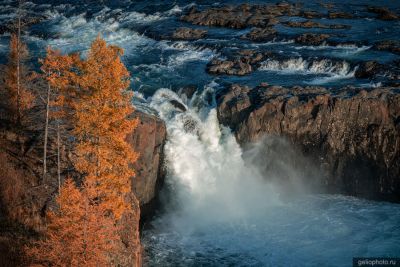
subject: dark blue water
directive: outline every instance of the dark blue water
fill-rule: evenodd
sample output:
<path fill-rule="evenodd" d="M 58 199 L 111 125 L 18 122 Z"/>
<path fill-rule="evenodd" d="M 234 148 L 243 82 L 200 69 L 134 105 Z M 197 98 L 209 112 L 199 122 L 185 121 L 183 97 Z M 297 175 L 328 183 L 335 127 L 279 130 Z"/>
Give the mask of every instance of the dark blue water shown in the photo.
<path fill-rule="evenodd" d="M 133 76 L 133 88 L 148 96 L 161 87 L 176 89 L 184 85 L 195 84 L 201 88 L 212 80 L 222 83 L 238 82 L 250 85 L 255 85 L 264 82 L 281 85 L 321 85 L 331 87 L 346 85 L 369 87 L 386 80 L 384 76 L 371 81 L 367 79 L 354 79 L 354 71 L 361 61 L 376 60 L 381 63 L 388 63 L 400 57 L 388 52 L 372 50 L 371 46 L 376 40 L 400 40 L 400 21 L 384 21 L 376 19 L 374 14 L 365 11 L 367 5 L 376 5 L 375 1 L 329 1 L 335 4 L 335 9 L 355 14 L 360 19 L 312 19 L 327 24 L 340 24 L 351 25 L 351 29 L 313 29 L 291 28 L 279 24 L 275 27 L 279 32 L 288 36 L 286 41 L 259 43 L 252 43 L 239 37 L 251 29 L 238 30 L 221 28 L 210 28 L 206 39 L 189 42 L 157 41 L 147 36 L 156 37 L 170 33 L 177 27 L 191 25 L 179 20 L 183 12 L 195 4 L 200 10 L 212 6 L 219 6 L 225 3 L 236 4 L 248 1 L 199 1 L 199 3 L 184 1 L 52 1 L 33 1 L 24 4 L 27 14 L 33 16 L 42 16 L 46 18 L 43 22 L 32 26 L 27 29 L 25 38 L 32 50 L 32 57 L 42 56 L 45 46 L 50 45 L 67 52 L 85 50 L 98 33 L 102 34 L 107 41 L 122 46 L 126 51 L 124 59 Z M 205 72 L 205 66 L 212 57 L 223 57 L 240 49 L 256 49 L 260 51 L 273 51 L 293 59 L 304 59 L 304 64 L 328 58 L 334 62 L 338 61 L 343 62 L 345 70 L 332 72 L 322 63 L 322 70 L 314 71 L 302 66 L 290 64 L 283 69 L 257 70 L 251 74 L 243 77 L 212 76 Z M 356 44 L 342 47 L 322 46 L 314 47 L 294 44 L 290 37 L 303 32 L 329 33 L 335 36 L 331 39 L 341 42 L 352 42 Z M 1 5 L 0 20 L 4 23 L 13 17 L 14 10 L 12 1 L 3 1 Z M 4 33 L 0 38 L 0 51 L 4 63 L 9 35 Z M 304 8 L 322 12 L 327 12 L 318 1 L 307 1 Z M 395 1 L 379 1 L 379 5 L 386 5 L 395 11 L 399 11 L 399 4 Z M 273 3 L 277 1 L 252 1 L 252 3 Z M 290 21 L 302 18 L 290 17 Z M 204 27 L 192 26 L 199 29 Z"/>
<path fill-rule="evenodd" d="M 248 1 L 113 1 L 71 1 L 30 1 L 23 5 L 25 16 L 44 17 L 42 22 L 25 28 L 23 37 L 31 49 L 32 65 L 37 68 L 37 57 L 44 57 L 44 48 L 49 45 L 64 52 L 85 51 L 99 33 L 110 43 L 121 46 L 126 51 L 122 59 L 132 74 L 131 85 L 137 96 L 137 105 L 158 111 L 167 123 L 169 138 L 166 151 L 168 172 L 167 184 L 173 188 L 177 204 L 171 211 L 157 217 L 143 234 L 143 243 L 145 250 L 145 264 L 152 266 L 350 266 L 352 256 L 400 256 L 400 206 L 395 204 L 371 202 L 340 196 L 304 196 L 296 200 L 280 201 L 273 189 L 251 184 L 258 175 L 250 175 L 241 158 L 241 150 L 227 130 L 220 130 L 213 106 L 199 107 L 178 97 L 175 93 L 183 86 L 194 85 L 201 91 L 205 89 L 211 93 L 226 84 L 235 83 L 254 86 L 262 82 L 286 86 L 322 86 L 333 88 L 349 85 L 368 89 L 394 81 L 384 74 L 370 79 L 358 79 L 353 75 L 362 62 L 373 60 L 389 66 L 400 57 L 392 53 L 373 49 L 373 44 L 380 40 L 400 40 L 400 21 L 384 21 L 376 19 L 376 15 L 365 11 L 367 5 L 386 6 L 400 15 L 400 1 L 355 1 L 333 0 L 334 9 L 354 14 L 356 19 L 312 19 L 321 23 L 351 25 L 351 30 L 290 28 L 279 24 L 274 27 L 286 38 L 256 44 L 239 38 L 251 29 L 240 30 L 194 26 L 179 20 L 180 16 L 194 5 L 200 9 L 227 4 L 240 4 Z M 214 57 L 225 58 L 242 49 L 273 52 L 280 56 L 278 60 L 268 60 L 252 73 L 244 76 L 216 76 L 206 73 L 206 65 Z M 160 40 L 162 35 L 168 35 L 181 26 L 208 29 L 208 34 L 205 39 L 194 41 L 182 41 Z M 350 43 L 350 45 L 334 45 L 308 46 L 296 44 L 293 40 L 296 35 L 306 32 L 331 34 L 337 43 Z M 15 18 L 15 1 L 0 1 L 0 24 L 4 25 Z M 182 118 L 198 121 L 201 138 L 183 130 Z M 175 98 L 186 103 L 189 109 L 184 115 L 176 115 L 167 100 Z M 9 33 L 0 34 L 0 63 L 6 62 Z M 304 8 L 327 13 L 318 0 L 304 1 Z M 252 3 L 274 3 L 277 1 L 249 1 Z M 198 102 L 203 103 L 205 95 L 198 94 Z M 290 17 L 286 20 L 299 20 L 303 18 Z M 249 181 L 244 187 L 239 180 Z M 157 90 L 159 95 L 150 99 Z M 237 215 L 238 208 L 245 210 Z"/>

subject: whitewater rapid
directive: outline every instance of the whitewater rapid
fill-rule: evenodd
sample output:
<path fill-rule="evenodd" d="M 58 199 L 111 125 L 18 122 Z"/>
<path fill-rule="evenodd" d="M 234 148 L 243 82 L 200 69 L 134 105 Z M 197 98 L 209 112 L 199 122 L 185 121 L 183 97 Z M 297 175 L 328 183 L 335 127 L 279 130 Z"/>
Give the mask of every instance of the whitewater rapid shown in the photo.
<path fill-rule="evenodd" d="M 279 171 L 266 173 L 277 176 L 273 179 L 254 164 L 254 157 L 262 157 L 256 144 L 250 151 L 242 151 L 229 129 L 219 124 L 216 111 L 215 94 L 217 84 L 213 81 L 200 93 L 189 100 L 168 89 L 159 89 L 151 99 L 150 106 L 156 110 L 167 125 L 168 139 L 165 148 L 167 172 L 166 185 L 162 197 L 163 206 L 162 210 L 143 232 L 142 240 L 146 253 L 145 260 L 147 266 L 350 266 L 353 256 L 396 256 L 400 250 L 400 231 L 398 223 L 400 219 L 400 205 L 381 202 L 375 202 L 337 195 L 325 195 L 307 194 L 306 190 L 293 194 L 285 191 L 274 183 L 282 173 L 295 180 L 300 178 L 297 170 L 289 164 L 285 164 L 285 155 L 290 155 L 287 146 L 280 146 L 276 152 L 267 155 L 275 155 L 276 161 L 264 162 L 271 168 Z M 173 102 L 182 104 L 185 108 L 177 107 Z M 263 142 L 268 146 L 269 142 Z"/>

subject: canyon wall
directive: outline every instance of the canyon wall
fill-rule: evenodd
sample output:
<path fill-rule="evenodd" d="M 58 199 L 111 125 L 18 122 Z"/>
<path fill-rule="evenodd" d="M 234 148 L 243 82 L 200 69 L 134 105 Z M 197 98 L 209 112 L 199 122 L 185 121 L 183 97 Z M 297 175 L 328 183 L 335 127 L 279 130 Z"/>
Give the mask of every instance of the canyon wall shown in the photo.
<path fill-rule="evenodd" d="M 399 202 L 400 198 L 400 99 L 399 88 L 379 88 L 369 91 L 352 88 L 346 88 L 332 91 L 319 87 L 311 87 L 307 88 L 295 87 L 290 89 L 264 84 L 252 89 L 244 86 L 234 85 L 218 95 L 218 115 L 221 123 L 230 127 L 235 134 L 239 143 L 243 145 L 247 143 L 257 141 L 266 135 L 272 135 L 284 137 L 301 150 L 303 154 L 312 159 L 320 168 L 320 183 L 328 192 L 345 194 L 361 197 Z"/>

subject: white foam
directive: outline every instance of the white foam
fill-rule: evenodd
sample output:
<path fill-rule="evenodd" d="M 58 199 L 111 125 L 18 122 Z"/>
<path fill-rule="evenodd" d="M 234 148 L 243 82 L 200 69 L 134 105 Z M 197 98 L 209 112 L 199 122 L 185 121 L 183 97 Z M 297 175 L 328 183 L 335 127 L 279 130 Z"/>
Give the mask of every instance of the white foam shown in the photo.
<path fill-rule="evenodd" d="M 95 15 L 93 19 L 87 20 L 85 13 L 74 16 L 66 17 L 56 12 L 53 13 L 53 19 L 58 21 L 51 27 L 51 32 L 57 33 L 57 38 L 49 40 L 46 44 L 56 47 L 64 52 L 81 51 L 87 50 L 91 43 L 97 36 L 99 32 L 106 41 L 119 46 L 129 51 L 137 50 L 144 46 L 155 42 L 154 40 L 140 35 L 136 32 L 126 28 L 122 28 L 119 22 L 118 22 L 113 19 L 109 19 L 105 21 L 101 21 L 102 15 L 106 14 L 109 10 L 107 7 Z"/>
<path fill-rule="evenodd" d="M 268 59 L 260 64 L 259 70 L 264 71 L 273 71 L 287 73 L 314 74 L 324 74 L 332 77 L 339 78 L 337 77 L 347 78 L 354 77 L 354 75 L 356 68 L 352 68 L 348 62 L 344 61 L 333 61 L 328 59 L 308 60 L 299 57 L 297 58 L 293 58 L 280 60 Z"/>

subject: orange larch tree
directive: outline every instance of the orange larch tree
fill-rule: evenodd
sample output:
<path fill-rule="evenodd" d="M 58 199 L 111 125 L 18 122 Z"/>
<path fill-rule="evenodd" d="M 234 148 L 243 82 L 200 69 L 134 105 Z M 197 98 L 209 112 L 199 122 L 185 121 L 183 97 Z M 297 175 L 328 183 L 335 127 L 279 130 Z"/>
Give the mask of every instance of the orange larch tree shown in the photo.
<path fill-rule="evenodd" d="M 46 57 L 38 61 L 42 64 L 41 68 L 44 78 L 47 82 L 45 105 L 46 106 L 45 113 L 44 141 L 43 152 L 43 183 L 46 179 L 47 169 L 47 147 L 49 131 L 49 127 L 50 117 L 55 119 L 57 139 L 58 182 L 59 188 L 61 183 L 60 174 L 60 145 L 61 141 L 60 126 L 63 120 L 65 121 L 66 115 L 66 108 L 64 104 L 65 95 L 67 94 L 70 83 L 70 79 L 73 74 L 72 69 L 74 58 L 73 56 L 63 55 L 58 50 L 54 50 L 48 47 Z"/>
<path fill-rule="evenodd" d="M 129 83 L 129 73 L 121 61 L 122 49 L 115 46 L 109 46 L 99 36 L 92 44 L 86 60 L 76 63 L 79 68 L 79 73 L 74 81 L 79 89 L 77 98 L 72 104 L 74 109 L 73 132 L 76 138 L 77 144 L 76 148 L 77 158 L 75 165 L 76 169 L 86 175 L 86 181 L 95 185 L 98 195 L 94 196 L 117 221 L 126 209 L 130 209 L 130 204 L 125 201 L 125 195 L 131 191 L 130 178 L 134 175 L 134 171 L 129 166 L 136 160 L 137 155 L 125 140 L 127 135 L 136 127 L 138 121 L 127 118 L 134 112 L 131 102 L 131 93 L 128 89 Z"/>
<path fill-rule="evenodd" d="M 7 105 L 10 112 L 15 123 L 20 123 L 25 111 L 32 107 L 33 103 L 34 97 L 28 88 L 30 82 L 34 79 L 35 75 L 27 67 L 26 62 L 29 55 L 27 47 L 20 39 L 19 35 L 13 34 L 12 33 L 10 43 L 10 50 L 8 58 L 8 62 L 5 69 L 5 86 L 7 98 Z"/>
<path fill-rule="evenodd" d="M 95 188 L 89 184 L 85 184 L 83 191 L 79 190 L 71 179 L 67 179 L 61 189 L 56 201 L 58 205 L 58 211 L 47 211 L 47 230 L 44 239 L 37 242 L 34 246 L 27 249 L 27 254 L 33 264 L 41 264 L 48 266 L 110 266 L 110 256 L 118 239 L 117 229 L 112 218 L 106 216 L 102 207 L 87 197 Z"/>

